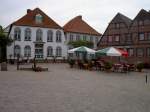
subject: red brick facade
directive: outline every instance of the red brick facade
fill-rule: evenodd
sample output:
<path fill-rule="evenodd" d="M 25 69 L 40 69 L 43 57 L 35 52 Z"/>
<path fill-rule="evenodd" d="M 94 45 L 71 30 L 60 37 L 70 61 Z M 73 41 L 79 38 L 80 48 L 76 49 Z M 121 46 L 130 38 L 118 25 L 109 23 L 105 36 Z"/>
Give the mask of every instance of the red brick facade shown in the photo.
<path fill-rule="evenodd" d="M 150 12 L 148 12 L 142 9 L 134 19 L 135 20 L 132 20 L 123 15 L 119 13 L 115 16 L 108 26 L 102 37 L 98 46 L 100 50 L 101 49 L 106 47 L 113 46 L 119 48 L 121 48 L 128 51 L 129 55 L 126 59 L 128 62 L 129 63 L 133 63 L 144 62 L 150 63 Z M 114 57 L 113 60 L 115 59 Z"/>

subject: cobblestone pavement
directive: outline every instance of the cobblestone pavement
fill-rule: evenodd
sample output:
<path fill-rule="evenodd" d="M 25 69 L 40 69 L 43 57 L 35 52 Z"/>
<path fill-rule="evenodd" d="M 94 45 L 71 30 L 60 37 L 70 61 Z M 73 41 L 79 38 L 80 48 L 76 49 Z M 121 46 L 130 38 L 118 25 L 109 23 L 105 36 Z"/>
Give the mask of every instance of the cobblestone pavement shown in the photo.
<path fill-rule="evenodd" d="M 43 72 L 21 71 L 16 71 L 16 66 L 8 66 L 8 71 L 4 72 L 0 71 L 0 112 L 150 112 L 150 82 L 147 84 L 145 84 L 145 73 L 137 73 L 137 72 L 125 74 L 123 73 L 109 73 L 97 71 L 93 71 L 74 69 L 70 69 L 67 64 L 44 64 L 41 66 L 47 66 L 50 70 L 47 72 Z M 25 66 L 31 66 L 30 64 Z"/>

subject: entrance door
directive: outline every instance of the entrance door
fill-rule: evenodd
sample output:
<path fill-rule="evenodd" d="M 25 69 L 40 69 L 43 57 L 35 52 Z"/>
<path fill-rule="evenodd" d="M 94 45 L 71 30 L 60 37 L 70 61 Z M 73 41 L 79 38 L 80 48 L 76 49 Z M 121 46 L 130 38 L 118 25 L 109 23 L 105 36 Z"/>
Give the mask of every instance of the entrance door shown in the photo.
<path fill-rule="evenodd" d="M 37 58 L 41 58 L 39 59 L 43 58 L 43 44 L 35 44 L 35 57 Z"/>

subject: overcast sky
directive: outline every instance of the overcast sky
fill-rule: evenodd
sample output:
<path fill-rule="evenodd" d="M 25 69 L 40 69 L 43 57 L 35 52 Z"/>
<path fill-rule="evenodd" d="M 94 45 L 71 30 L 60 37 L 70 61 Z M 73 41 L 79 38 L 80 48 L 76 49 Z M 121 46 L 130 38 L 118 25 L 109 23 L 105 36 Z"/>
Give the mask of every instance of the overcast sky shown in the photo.
<path fill-rule="evenodd" d="M 83 19 L 90 25 L 94 28 L 101 33 L 103 33 L 108 24 L 113 17 L 119 12 L 127 16 L 132 19 L 133 19 L 142 8 L 146 10 L 150 10 L 150 0 L 1 0 L 0 5 L 0 26 L 1 24 L 4 28 L 5 27 L 14 21 L 15 21 L 21 17 L 26 14 L 26 9 L 33 9 L 37 7 L 38 7 L 54 20 L 60 25 L 62 26 L 67 22 L 74 17 L 78 15 L 82 15 Z"/>

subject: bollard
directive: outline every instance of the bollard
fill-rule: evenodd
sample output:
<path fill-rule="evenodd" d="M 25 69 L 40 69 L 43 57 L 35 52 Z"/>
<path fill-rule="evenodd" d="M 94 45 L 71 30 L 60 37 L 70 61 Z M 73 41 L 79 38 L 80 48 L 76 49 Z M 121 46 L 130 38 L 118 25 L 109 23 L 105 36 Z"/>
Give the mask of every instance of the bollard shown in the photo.
<path fill-rule="evenodd" d="M 148 77 L 146 73 L 146 79 L 145 80 L 147 85 Z"/>

